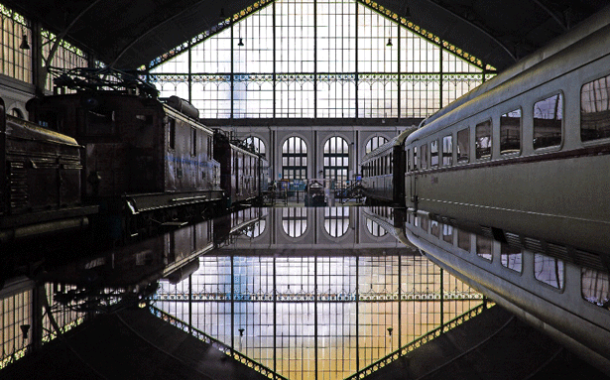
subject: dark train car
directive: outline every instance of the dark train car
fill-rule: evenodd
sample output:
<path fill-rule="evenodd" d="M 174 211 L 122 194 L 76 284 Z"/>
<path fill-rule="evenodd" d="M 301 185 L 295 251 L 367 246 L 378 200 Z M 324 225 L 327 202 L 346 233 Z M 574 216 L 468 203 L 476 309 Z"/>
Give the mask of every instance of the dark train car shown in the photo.
<path fill-rule="evenodd" d="M 362 177 L 362 184 L 368 203 L 369 201 L 391 204 L 397 206 L 404 206 L 404 179 L 406 167 L 403 144 L 407 137 L 417 129 L 417 127 L 409 127 L 398 136 L 366 155 L 363 159 L 361 167 Z"/>
<path fill-rule="evenodd" d="M 0 159 L 0 244 L 12 241 L 54 233 L 74 231 L 87 228 L 90 215 L 97 213 L 97 206 L 83 206 L 81 195 L 81 153 L 83 149 L 72 137 L 44 129 L 32 123 L 6 114 L 4 103 L 0 98 L 0 144 L 1 148 Z"/>
<path fill-rule="evenodd" d="M 72 136 L 86 147 L 81 186 L 86 199 L 101 206 L 100 213 L 108 216 L 110 223 L 110 236 L 117 238 L 123 230 L 135 236 L 140 230 L 148 230 L 160 224 L 177 223 L 196 217 L 222 199 L 219 164 L 213 159 L 213 131 L 196 121 L 198 111 L 185 101 L 174 97 L 165 104 L 143 91 L 141 87 L 109 90 L 102 84 L 95 83 L 83 89 L 80 82 L 64 74 L 59 82 L 70 88 L 76 88 L 77 93 L 49 96 L 32 100 L 28 104 L 31 120 L 45 127 Z"/>
<path fill-rule="evenodd" d="M 267 161 L 255 153 L 242 148 L 235 144 L 222 132 L 217 130 L 214 136 L 214 157 L 220 164 L 221 171 L 220 180 L 220 184 L 225 193 L 228 203 L 228 207 L 238 204 L 243 204 L 247 202 L 253 202 L 262 199 L 263 191 L 267 190 L 269 179 L 269 166 Z"/>
<path fill-rule="evenodd" d="M 152 282 L 165 278 L 173 282 L 177 282 L 198 268 L 198 257 L 209 252 L 214 248 L 213 235 L 213 220 L 207 220 L 196 224 L 187 226 L 131 244 L 67 263 L 60 263 L 53 267 L 48 267 L 38 275 L 37 280 L 47 282 L 75 285 L 84 290 L 91 291 L 98 291 L 108 288 L 129 290 L 146 287 Z"/>

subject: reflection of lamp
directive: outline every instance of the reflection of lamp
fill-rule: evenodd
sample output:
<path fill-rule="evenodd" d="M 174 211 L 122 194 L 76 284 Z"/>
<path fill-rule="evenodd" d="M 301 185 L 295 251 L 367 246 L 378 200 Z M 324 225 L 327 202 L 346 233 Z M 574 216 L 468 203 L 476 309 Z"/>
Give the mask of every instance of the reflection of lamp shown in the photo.
<path fill-rule="evenodd" d="M 23 335 L 23 339 L 24 341 L 28 339 L 28 334 L 30 327 L 30 325 L 28 324 L 24 325 L 21 325 L 20 327 Z"/>
<path fill-rule="evenodd" d="M 30 48 L 29 44 L 28 43 L 27 36 L 24 32 L 22 39 L 22 41 L 19 47 L 20 49 L 25 50 L 29 50 Z"/>

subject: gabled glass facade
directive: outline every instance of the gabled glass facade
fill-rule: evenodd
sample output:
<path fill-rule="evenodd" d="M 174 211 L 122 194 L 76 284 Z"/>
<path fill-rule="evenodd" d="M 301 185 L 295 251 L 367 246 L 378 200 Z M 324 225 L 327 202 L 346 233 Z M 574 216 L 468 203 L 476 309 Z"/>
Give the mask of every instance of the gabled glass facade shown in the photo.
<path fill-rule="evenodd" d="M 415 118 L 426 117 L 482 82 L 486 70 L 494 69 L 371 1 L 339 0 L 278 0 L 273 2 L 258 2 L 249 12 L 243 11 L 227 20 L 222 28 L 177 50 L 179 54 L 156 60 L 150 64 L 150 80 L 161 92 L 162 97 L 177 95 L 188 99 L 200 110 L 202 118 Z"/>

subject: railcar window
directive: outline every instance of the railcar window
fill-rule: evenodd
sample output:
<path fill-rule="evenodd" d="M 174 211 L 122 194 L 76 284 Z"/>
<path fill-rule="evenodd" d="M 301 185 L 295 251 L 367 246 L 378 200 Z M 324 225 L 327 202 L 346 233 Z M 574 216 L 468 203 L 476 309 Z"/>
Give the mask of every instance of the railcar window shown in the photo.
<path fill-rule="evenodd" d="M 168 135 L 169 144 L 169 148 L 171 149 L 175 149 L 176 131 L 175 123 L 175 119 L 170 119 L 169 124 L 168 130 L 169 136 Z"/>
<path fill-rule="evenodd" d="M 536 280 L 544 283 L 558 289 L 563 289 L 564 281 L 564 265 L 563 261 L 555 258 L 540 254 L 534 254 L 534 273 Z"/>
<path fill-rule="evenodd" d="M 471 248 L 471 239 L 470 241 L 471 234 L 462 230 L 458 229 L 457 232 L 457 241 L 458 247 L 468 252 L 470 252 Z"/>
<path fill-rule="evenodd" d="M 587 301 L 605 309 L 610 310 L 610 276 L 607 272 L 603 272 L 593 269 L 589 269 L 583 267 L 581 271 L 581 283 L 582 297 Z"/>
<path fill-rule="evenodd" d="M 430 233 L 434 236 L 438 238 L 440 237 L 440 226 L 438 222 L 434 220 L 431 220 L 430 223 Z"/>
<path fill-rule="evenodd" d="M 519 153 L 521 150 L 521 110 L 519 109 L 503 114 L 500 118 L 500 153 L 503 154 Z"/>
<path fill-rule="evenodd" d="M 589 141 L 610 137 L 610 75 L 582 85 L 581 94 L 581 141 Z"/>
<path fill-rule="evenodd" d="M 501 262 L 503 266 L 514 271 L 521 273 L 522 271 L 522 262 L 523 254 L 521 249 L 517 247 L 510 246 L 504 243 L 501 243 Z"/>
<path fill-rule="evenodd" d="M 445 242 L 452 243 L 453 243 L 453 232 L 454 230 L 452 226 L 451 225 L 443 224 L 442 227 L 442 238 Z"/>
<path fill-rule="evenodd" d="M 491 127 L 491 122 L 490 120 L 477 124 L 475 131 L 476 132 L 475 147 L 476 159 L 483 159 L 491 157 L 492 142 Z"/>
<path fill-rule="evenodd" d="M 451 166 L 452 164 L 452 159 L 453 157 L 452 153 L 453 149 L 452 142 L 452 135 L 447 136 L 443 137 L 442 142 L 442 165 L 445 166 Z"/>
<path fill-rule="evenodd" d="M 493 240 L 484 236 L 476 235 L 476 252 L 478 256 L 488 261 L 492 261 L 492 254 Z"/>
<path fill-rule="evenodd" d="M 427 144 L 425 144 L 420 146 L 421 158 L 421 167 L 422 169 L 426 169 L 428 166 L 428 155 Z"/>
<path fill-rule="evenodd" d="M 469 162 L 469 146 L 470 148 L 469 140 L 470 134 L 468 128 L 458 131 L 457 136 L 457 163 L 465 163 Z"/>
<path fill-rule="evenodd" d="M 435 140 L 430 143 L 430 161 L 431 167 L 436 167 L 439 165 L 438 148 L 438 140 Z"/>
<path fill-rule="evenodd" d="M 413 170 L 418 170 L 419 164 L 418 148 L 417 147 L 413 147 Z"/>
<path fill-rule="evenodd" d="M 557 94 L 534 104 L 533 133 L 533 145 L 535 149 L 561 145 L 562 136 L 563 104 L 563 98 L 562 94 Z"/>
<path fill-rule="evenodd" d="M 194 129 L 192 131 L 192 150 L 191 154 L 192 156 L 196 156 L 197 154 L 197 131 L 198 130 Z"/>

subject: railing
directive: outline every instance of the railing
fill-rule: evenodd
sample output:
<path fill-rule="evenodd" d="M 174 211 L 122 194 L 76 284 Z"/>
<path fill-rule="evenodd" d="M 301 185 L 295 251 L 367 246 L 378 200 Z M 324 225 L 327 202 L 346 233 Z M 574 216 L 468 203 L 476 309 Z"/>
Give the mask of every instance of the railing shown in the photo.
<path fill-rule="evenodd" d="M 243 364 L 256 371 L 268 378 L 276 380 L 289 380 L 267 367 L 258 363 L 228 346 L 216 339 L 193 327 L 187 323 L 151 305 L 149 308 L 152 314 L 180 329 L 190 334 L 194 337 L 206 343 L 211 345 L 215 348 Z"/>
<path fill-rule="evenodd" d="M 350 376 L 344 380 L 355 380 L 364 378 L 404 356 L 434 339 L 440 336 L 444 333 L 460 325 L 483 312 L 488 306 L 484 303 L 457 317 L 447 323 L 415 340 L 409 344 L 390 354 Z"/>

